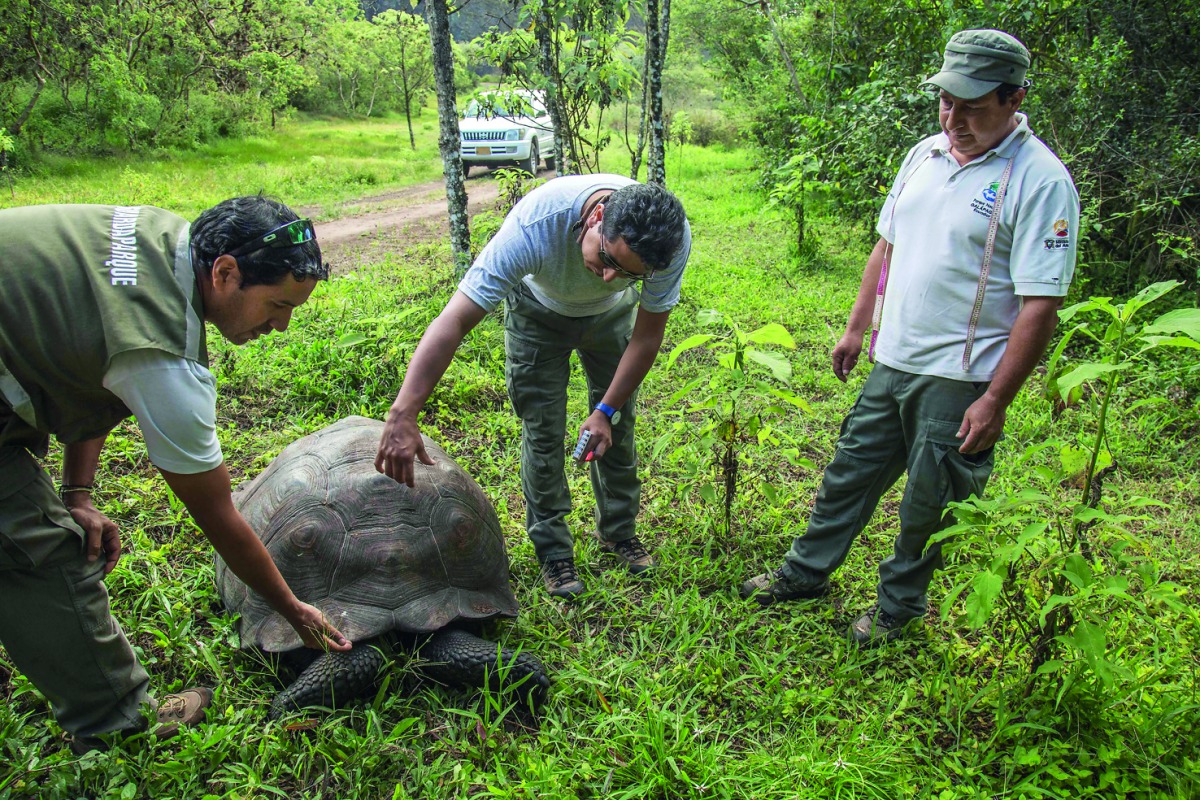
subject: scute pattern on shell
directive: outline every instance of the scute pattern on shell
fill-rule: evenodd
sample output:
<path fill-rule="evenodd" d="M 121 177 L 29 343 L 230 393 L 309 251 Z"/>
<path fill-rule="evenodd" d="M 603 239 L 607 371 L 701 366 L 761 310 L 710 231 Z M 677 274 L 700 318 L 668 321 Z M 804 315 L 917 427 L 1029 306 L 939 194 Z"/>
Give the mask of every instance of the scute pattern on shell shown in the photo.
<path fill-rule="evenodd" d="M 430 439 L 424 437 L 425 448 L 437 463 L 431 467 L 415 462 L 415 486 L 411 489 L 375 471 L 374 462 L 384 423 L 360 417 L 349 417 L 291 444 L 244 489 L 235 494 L 234 502 L 263 542 L 296 595 L 319 609 L 354 642 L 390 631 L 423 632 L 438 630 L 454 620 L 516 615 L 517 604 L 511 589 L 505 545 L 494 509 L 476 482 Z M 219 591 L 227 607 L 241 614 L 241 645 L 278 653 L 302 646 L 300 639 L 285 619 L 245 586 L 218 557 L 216 574 Z"/>

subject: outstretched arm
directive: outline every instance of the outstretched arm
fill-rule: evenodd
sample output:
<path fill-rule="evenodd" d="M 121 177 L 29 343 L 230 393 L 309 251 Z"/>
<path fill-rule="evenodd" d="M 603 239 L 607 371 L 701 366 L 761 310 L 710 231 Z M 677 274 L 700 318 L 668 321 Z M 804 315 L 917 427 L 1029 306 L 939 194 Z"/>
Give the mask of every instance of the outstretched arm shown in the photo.
<path fill-rule="evenodd" d="M 414 486 L 414 460 L 419 458 L 422 463 L 432 466 L 433 460 L 424 449 L 417 420 L 418 414 L 449 366 L 458 347 L 466 335 L 483 319 L 487 312 L 460 291 L 456 291 L 439 316 L 430 324 L 417 347 L 408 366 L 402 386 L 388 413 L 375 464 L 377 470 L 400 483 Z"/>
<path fill-rule="evenodd" d="M 1007 409 L 1045 351 L 1056 327 L 1061 297 L 1024 297 L 1022 307 L 1015 321 L 1003 356 L 988 391 L 967 409 L 957 435 L 962 441 L 959 451 L 964 454 L 977 453 L 993 446 L 1002 432 Z"/>
<path fill-rule="evenodd" d="M 844 383 L 857 363 L 863 346 L 864 334 L 870 328 L 878 284 L 881 273 L 885 253 L 888 243 L 882 236 L 878 241 L 868 259 L 856 298 L 843 335 L 832 352 L 832 367 L 836 377 Z"/>
<path fill-rule="evenodd" d="M 307 646 L 317 649 L 343 651 L 351 649 L 351 644 L 335 626 L 316 608 L 299 600 L 290 589 L 266 549 L 233 504 L 227 467 L 223 463 L 215 469 L 195 474 L 183 474 L 160 471 L 170 487 L 184 503 L 203 532 L 232 571 L 252 590 L 261 596 L 292 625 Z"/>
<path fill-rule="evenodd" d="M 602 402 L 614 408 L 623 406 L 640 385 L 651 368 L 661 348 L 665 329 L 671 311 L 651 312 L 639 308 L 630 341 L 619 363 L 612 382 L 605 392 Z M 594 410 L 580 427 L 580 434 L 584 430 L 592 430 L 591 448 L 599 458 L 612 444 L 612 431 L 609 418 L 602 411 Z"/>

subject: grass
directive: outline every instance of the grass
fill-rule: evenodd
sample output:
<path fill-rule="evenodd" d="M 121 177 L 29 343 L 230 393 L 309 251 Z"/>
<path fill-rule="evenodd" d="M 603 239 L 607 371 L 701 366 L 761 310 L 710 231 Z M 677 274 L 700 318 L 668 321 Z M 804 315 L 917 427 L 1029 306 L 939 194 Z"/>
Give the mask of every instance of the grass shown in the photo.
<path fill-rule="evenodd" d="M 831 375 L 827 355 L 843 325 L 868 247 L 862 233 L 825 221 L 811 252 L 795 254 L 784 219 L 763 208 L 746 153 L 688 147 L 669 178 L 688 209 L 696 241 L 681 304 L 669 320 L 667 348 L 695 333 L 700 309 L 720 308 L 746 330 L 778 321 L 796 336 L 791 388 L 812 404 L 812 414 L 789 411 L 771 416 L 782 445 L 747 443 L 732 532 L 723 529 L 721 508 L 703 499 L 699 486 L 718 480 L 711 450 L 694 438 L 701 419 L 670 396 L 689 380 L 714 374 L 715 364 L 700 350 L 652 371 L 642 391 L 638 431 L 646 480 L 640 533 L 655 546 L 661 566 L 649 580 L 634 580 L 600 553 L 589 537 L 590 495 L 585 472 L 570 467 L 578 559 L 591 592 L 570 606 L 545 597 L 524 529 L 517 460 L 519 428 L 504 396 L 502 326 L 493 314 L 470 336 L 430 401 L 422 427 L 475 476 L 495 503 L 506 537 L 522 617 L 493 631 L 499 639 L 537 654 L 556 680 L 544 713 L 532 718 L 493 696 L 473 697 L 419 682 L 397 661 L 375 699 L 328 715 L 315 712 L 267 725 L 264 712 L 278 685 L 269 666 L 237 649 L 235 621 L 223 613 L 213 585 L 212 551 L 151 469 L 135 427 L 127 423 L 112 436 L 103 456 L 99 503 L 121 525 L 129 550 L 108 582 L 116 613 L 144 659 L 160 694 L 194 683 L 219 687 L 209 722 L 165 744 L 136 738 L 113 753 L 71 757 L 42 697 L 0 656 L 0 797 L 606 798 L 1189 797 L 1200 791 L 1197 781 L 1196 615 L 1163 608 L 1151 627 L 1131 608 L 1116 618 L 1109 647 L 1131 673 L 1112 693 L 1084 686 L 1057 698 L 1054 683 L 1023 696 L 1020 668 L 1000 629 L 968 630 L 933 616 L 908 639 L 873 652 L 857 652 L 844 639 L 844 627 L 874 598 L 876 564 L 889 552 L 897 493 L 891 493 L 836 577 L 829 599 L 761 610 L 736 598 L 736 583 L 777 563 L 804 520 L 821 474 L 786 459 L 788 446 L 822 466 L 866 369 L 844 386 Z M 289 442 L 346 414 L 384 415 L 416 340 L 455 288 L 445 246 L 416 242 L 320 287 L 286 332 L 237 349 L 210 336 L 225 456 L 237 479 L 255 475 Z M 1108 480 L 1114 498 L 1150 493 L 1168 504 L 1136 525 L 1194 606 L 1197 586 L 1196 365 L 1181 359 L 1166 376 L 1127 385 L 1123 408 L 1145 397 L 1160 399 L 1118 421 L 1109 444 L 1123 468 Z M 334 162 L 346 141 L 383 139 L 387 125 L 312 121 L 284 130 L 285 141 L 226 145 L 244 184 L 285 181 L 287 150 Z M 1050 454 L 1025 456 L 1029 445 L 1084 435 L 1080 414 L 1054 419 L 1034 380 L 1013 407 L 990 493 L 1014 493 Z M 160 186 L 172 208 L 204 206 L 233 189 L 176 183 Z M 350 197 L 354 186 L 343 181 L 296 197 L 279 192 L 290 203 L 331 203 Z M 586 414 L 582 375 L 575 374 L 569 406 L 573 419 Z M 27 197 L 49 197 L 52 189 L 33 179 Z M 937 604 L 952 578 L 941 577 L 931 591 Z M 62 199 L 101 199 L 99 179 L 84 195 Z M 773 502 L 758 487 L 767 479 L 779 489 Z M 269 161 L 257 178 L 250 151 Z M 206 173 L 180 156 L 179 172 Z M 394 165 L 395 177 L 427 168 Z"/>
<path fill-rule="evenodd" d="M 358 121 L 304 117 L 280 123 L 273 136 L 217 141 L 190 151 L 165 151 L 157 154 L 82 160 L 49 154 L 30 167 L 31 176 L 16 181 L 14 194 L 0 191 L 0 207 L 57 203 L 144 204 L 167 208 L 189 219 L 227 197 L 266 192 L 294 206 L 323 206 L 320 220 L 337 216 L 337 204 L 397 187 L 439 179 L 442 171 L 438 154 L 436 109 L 428 109 L 413 121 L 417 150 L 410 149 L 407 127 L 402 115 Z"/>

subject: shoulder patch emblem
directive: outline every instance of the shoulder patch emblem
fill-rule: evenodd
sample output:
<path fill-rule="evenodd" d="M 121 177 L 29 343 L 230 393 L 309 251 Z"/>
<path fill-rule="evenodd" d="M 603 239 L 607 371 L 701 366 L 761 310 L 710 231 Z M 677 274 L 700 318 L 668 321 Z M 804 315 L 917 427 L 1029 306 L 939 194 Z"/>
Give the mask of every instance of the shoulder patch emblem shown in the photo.
<path fill-rule="evenodd" d="M 1045 250 L 1058 250 L 1070 248 L 1069 229 L 1069 224 L 1066 218 L 1060 218 L 1054 222 L 1052 228 L 1053 236 L 1043 240 Z"/>

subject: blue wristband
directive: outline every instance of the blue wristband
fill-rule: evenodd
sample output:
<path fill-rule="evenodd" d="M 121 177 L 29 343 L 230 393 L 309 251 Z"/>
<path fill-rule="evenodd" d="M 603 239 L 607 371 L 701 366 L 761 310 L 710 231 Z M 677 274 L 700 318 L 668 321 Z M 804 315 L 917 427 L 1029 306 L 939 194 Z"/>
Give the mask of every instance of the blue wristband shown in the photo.
<path fill-rule="evenodd" d="M 611 420 L 617 409 L 614 408 L 600 401 L 594 408 L 594 410 L 599 410 L 602 412 Z"/>

